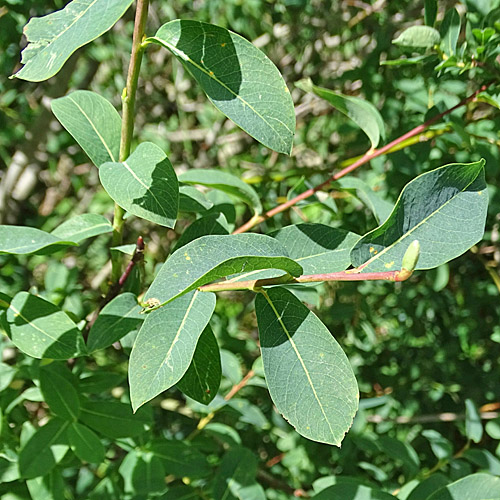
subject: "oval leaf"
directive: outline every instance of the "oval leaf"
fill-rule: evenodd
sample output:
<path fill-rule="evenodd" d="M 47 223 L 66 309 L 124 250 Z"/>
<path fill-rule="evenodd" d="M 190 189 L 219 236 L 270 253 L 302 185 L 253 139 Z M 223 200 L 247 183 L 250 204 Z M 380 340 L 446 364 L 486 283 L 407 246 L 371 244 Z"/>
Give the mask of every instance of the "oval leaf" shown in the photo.
<path fill-rule="evenodd" d="M 259 196 L 252 187 L 234 175 L 214 169 L 191 169 L 179 176 L 179 181 L 186 184 L 202 185 L 220 190 L 236 197 L 240 199 L 244 202 L 257 214 L 262 213 L 262 207 Z"/>
<path fill-rule="evenodd" d="M 307 92 L 311 92 L 325 100 L 336 109 L 348 117 L 358 125 L 368 137 L 371 143 L 371 148 L 376 148 L 380 142 L 380 138 L 385 136 L 384 125 L 383 119 L 375 106 L 367 101 L 357 97 L 345 95 L 314 85 L 310 79 L 297 82 L 296 86 Z"/>
<path fill-rule="evenodd" d="M 117 296 L 102 309 L 90 330 L 87 343 L 88 352 L 93 352 L 99 349 L 103 349 L 109 346 L 137 328 L 145 318 L 141 313 L 142 307 L 138 305 L 137 299 L 133 293 L 124 293 Z"/>
<path fill-rule="evenodd" d="M 111 103 L 101 96 L 91 91 L 79 90 L 66 96 L 52 100 L 51 105 L 53 113 L 66 130 L 70 133 L 97 167 L 106 162 L 117 162 L 119 158 L 121 127 L 121 117 Z"/>
<path fill-rule="evenodd" d="M 441 48 L 448 57 L 454 56 L 456 53 L 456 49 L 461 27 L 461 22 L 459 12 L 454 8 L 447 11 L 440 27 L 441 37 Z"/>
<path fill-rule="evenodd" d="M 419 176 L 404 187 L 393 210 L 386 222 L 360 239 L 351 252 L 352 264 L 357 267 L 363 265 L 363 271 L 375 272 L 401 269 L 403 255 L 411 241 L 418 240 L 420 244 L 420 255 L 416 269 L 431 269 L 459 256 L 480 240 L 483 235 L 488 202 L 488 198 L 484 176 L 484 160 L 469 164 L 453 164 L 444 166 Z"/>
<path fill-rule="evenodd" d="M 95 214 L 82 214 L 69 219 L 52 231 L 51 234 L 59 238 L 76 243 L 98 235 L 110 232 L 113 230 L 112 225 L 108 219 L 101 215 Z"/>
<path fill-rule="evenodd" d="M 92 463 L 99 463 L 103 461 L 105 454 L 105 450 L 100 438 L 90 429 L 84 425 L 74 422 L 68 427 L 68 438 L 71 449 L 80 460 Z"/>
<path fill-rule="evenodd" d="M 177 384 L 177 388 L 187 396 L 202 404 L 207 405 L 213 400 L 219 389 L 222 374 L 220 353 L 218 344 L 211 328 L 208 324 L 200 337 L 190 365 L 188 369 L 182 378 Z"/>
<path fill-rule="evenodd" d="M 20 226 L 0 225 L 0 254 L 4 253 L 13 254 L 28 254 L 35 253 L 48 254 L 59 250 L 67 246 L 76 246 L 77 244 L 72 241 L 66 241 L 54 235 L 35 228 Z"/>
<path fill-rule="evenodd" d="M 211 293 L 206 293 L 194 291 L 149 314 L 136 339 L 130 356 L 129 371 L 130 395 L 134 412 L 143 404 L 174 385 L 183 377 L 190 365 L 199 338 L 211 317 L 215 307 L 215 295 Z"/>
<path fill-rule="evenodd" d="M 14 344 L 23 352 L 35 358 L 49 358 L 63 360 L 86 354 L 86 348 L 80 331 L 75 323 L 71 320 L 69 316 L 53 304 L 37 296 L 24 292 L 19 292 L 13 299 L 6 313 L 6 324 L 9 336 Z"/>
<path fill-rule="evenodd" d="M 292 147 L 295 128 L 295 115 L 293 103 L 288 89 L 277 68 L 262 52 L 244 38 L 221 27 L 196 21 L 174 20 L 162 26 L 155 36 L 146 40 L 162 45 L 171 51 L 196 79 L 210 100 L 218 109 L 254 138 L 266 146 L 278 152 L 290 154 Z"/>
<path fill-rule="evenodd" d="M 498 500 L 500 497 L 500 478 L 488 474 L 480 473 L 467 476 L 440 489 L 428 497 L 428 500 Z"/>
<path fill-rule="evenodd" d="M 52 412 L 64 420 L 72 421 L 76 421 L 80 413 L 80 402 L 77 390 L 69 380 L 64 377 L 64 372 L 68 369 L 58 370 L 51 369 L 50 366 L 40 368 L 40 389 L 47 404 Z M 71 375 L 68 371 L 69 377 Z"/>
<path fill-rule="evenodd" d="M 255 303 L 265 376 L 272 399 L 280 413 L 293 425 L 300 434 L 312 440 L 339 446 L 345 434 L 352 424 L 358 405 L 359 396 L 356 380 L 346 355 L 329 331 L 318 318 L 289 291 L 280 287 L 274 287 L 258 295 Z"/>
<path fill-rule="evenodd" d="M 145 299 L 154 299 L 162 303 L 166 303 L 187 292 L 205 284 L 230 275 L 262 269 L 281 269 L 294 276 L 302 275 L 302 267 L 288 257 L 287 252 L 279 242 L 268 236 L 256 234 L 238 234 L 234 235 L 212 235 L 204 236 L 187 244 L 171 255 L 162 267 L 146 294 Z"/>
<path fill-rule="evenodd" d="M 122 16 L 133 0 L 73 0 L 63 9 L 43 17 L 32 18 L 23 31 L 29 42 L 22 54 L 22 62 L 25 66 L 13 76 L 17 78 L 35 82 L 45 80 L 55 75 L 74 51 L 98 37 L 110 29 Z"/>
<path fill-rule="evenodd" d="M 393 43 L 404 47 L 425 48 L 430 48 L 440 43 L 441 38 L 439 32 L 435 29 L 429 26 L 412 26 L 403 31 L 397 38 L 393 40 Z"/>
<path fill-rule="evenodd" d="M 120 163 L 104 163 L 99 170 L 100 179 L 103 186 L 113 200 L 127 211 L 137 216 L 167 227 L 173 227 L 176 221 L 179 204 L 179 190 L 177 178 L 170 162 L 166 155 L 159 147 L 152 143 L 141 143 L 127 160 Z"/>

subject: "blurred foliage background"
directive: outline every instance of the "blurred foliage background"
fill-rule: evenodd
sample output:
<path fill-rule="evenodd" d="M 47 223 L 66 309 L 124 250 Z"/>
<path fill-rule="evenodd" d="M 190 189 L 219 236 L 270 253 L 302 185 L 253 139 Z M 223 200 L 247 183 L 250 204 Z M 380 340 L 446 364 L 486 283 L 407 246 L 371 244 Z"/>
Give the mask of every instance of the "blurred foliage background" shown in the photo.
<path fill-rule="evenodd" d="M 416 175 L 447 163 L 485 160 L 490 203 L 485 240 L 464 256 L 431 272 L 418 272 L 406 283 L 327 284 L 308 291 L 307 300 L 343 346 L 356 372 L 361 392 L 361 410 L 341 449 L 313 443 L 297 435 L 275 411 L 261 378 L 257 376 L 216 416 L 212 429 L 219 441 L 209 440 L 210 425 L 194 439 L 198 447 L 218 459 L 223 441 L 238 440 L 254 452 L 259 462 L 259 479 L 270 499 L 290 498 L 294 490 L 322 489 L 332 475 L 354 476 L 393 493 L 414 478 L 425 478 L 438 470 L 451 480 L 480 469 L 500 476 L 500 418 L 490 419 L 479 443 L 470 443 L 465 436 L 465 401 L 469 398 L 477 408 L 494 413 L 500 410 L 500 306 L 499 249 L 500 195 L 496 185 L 499 176 L 500 112 L 478 101 L 453 113 L 446 121 L 434 125 L 435 137 L 373 161 L 354 174 L 393 204 L 403 186 Z M 309 76 L 317 85 L 370 100 L 380 111 L 386 124 L 387 141 L 423 122 L 431 113 L 451 107 L 483 84 L 474 72 L 437 74 L 431 65 L 386 67 L 379 62 L 400 57 L 401 50 L 390 42 L 404 28 L 423 21 L 424 1 L 221 0 L 151 1 L 148 35 L 169 19 L 191 18 L 224 26 L 255 42 L 277 65 L 288 84 L 296 105 L 298 125 L 292 157 L 279 156 L 250 139 L 207 102 L 199 89 L 167 52 L 151 46 L 143 63 L 137 103 L 136 141 L 153 141 L 165 150 L 179 174 L 189 168 L 218 168 L 236 174 L 254 186 L 268 209 L 309 185 L 323 181 L 346 160 L 364 153 L 370 144 L 354 124 L 319 99 L 294 87 L 294 82 Z M 0 223 L 35 226 L 49 231 L 69 216 L 89 212 L 112 216 L 113 203 L 99 186 L 97 170 L 52 115 L 47 103 L 73 89 L 91 89 L 106 97 L 119 109 L 133 26 L 133 9 L 107 34 L 76 52 L 56 77 L 39 85 L 7 78 L 18 69 L 22 30 L 28 19 L 64 7 L 64 1 L 3 0 L 0 15 Z M 76 321 L 83 321 L 94 309 L 107 285 L 109 236 L 105 235 L 51 257 L 0 255 L 0 291 L 11 295 L 20 290 L 35 290 L 67 311 Z M 223 350 L 223 394 L 249 371 L 259 355 L 252 297 L 241 293 L 221 294 L 212 326 Z M 320 222 L 364 234 L 378 223 L 352 191 L 340 190 L 303 204 L 260 225 L 263 232 L 301 221 Z M 205 409 L 186 401 L 173 389 L 154 401 L 155 431 L 182 439 L 194 430 Z M 131 217 L 127 223 L 125 243 L 133 243 L 140 234 L 146 239 L 146 286 L 184 228 L 195 218 L 186 217 L 171 231 Z M 126 390 L 127 341 L 123 348 L 97 353 L 85 369 L 103 369 L 118 375 L 108 397 L 121 397 Z M 2 407 L 30 385 L 30 360 L 4 343 L 3 360 L 24 367 L 17 387 L 1 394 Z M 482 17 L 499 5 L 494 0 L 439 1 L 438 21 L 450 7 Z M 43 407 L 27 400 L 10 415 L 11 427 L 43 419 Z M 67 476 L 83 499 L 93 483 L 67 463 Z M 232 201 L 225 215 L 235 227 L 252 216 L 242 204 L 231 210 Z M 5 498 L 12 485 L 0 483 L 0 498 Z M 118 474 L 119 461 L 109 466 L 106 474 Z M 217 204 L 228 202 L 219 194 Z"/>

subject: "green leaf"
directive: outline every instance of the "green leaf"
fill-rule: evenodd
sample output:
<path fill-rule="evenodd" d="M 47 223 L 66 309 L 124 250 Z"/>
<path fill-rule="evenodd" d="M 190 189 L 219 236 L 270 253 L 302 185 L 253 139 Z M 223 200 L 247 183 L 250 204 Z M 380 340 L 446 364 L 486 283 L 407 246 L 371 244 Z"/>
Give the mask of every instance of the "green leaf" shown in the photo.
<path fill-rule="evenodd" d="M 500 497 L 500 478 L 490 475 L 482 473 L 478 473 L 467 476 L 440 489 L 436 492 L 429 496 L 427 500 L 498 500 Z"/>
<path fill-rule="evenodd" d="M 296 86 L 307 92 L 311 92 L 326 101 L 357 124 L 369 138 L 372 148 L 376 148 L 381 140 L 385 135 L 383 119 L 375 106 L 369 102 L 360 98 L 345 95 L 314 85 L 310 79 L 307 79 L 296 82 Z"/>
<path fill-rule="evenodd" d="M 474 403 L 471 399 L 466 399 L 465 404 L 466 410 L 465 429 L 467 438 L 471 440 L 475 443 L 479 443 L 481 441 L 483 434 L 483 426 L 481 421 L 481 417 Z"/>
<path fill-rule="evenodd" d="M 61 371 L 55 370 L 49 366 L 40 368 L 40 388 L 45 401 L 53 413 L 65 420 L 72 421 L 76 421 L 80 414 L 80 402 L 78 392 L 70 381 L 63 375 L 66 370 L 71 377 L 71 373 L 65 368 Z"/>
<path fill-rule="evenodd" d="M 245 203 L 257 214 L 262 213 L 262 207 L 259 196 L 253 188 L 239 178 L 231 174 L 214 169 L 192 169 L 187 171 L 179 176 L 179 181 L 185 184 L 201 185 L 214 188 L 223 191 L 240 199 Z"/>
<path fill-rule="evenodd" d="M 173 250 L 174 252 L 188 243 L 202 236 L 209 235 L 225 235 L 229 234 L 228 223 L 223 213 L 215 213 L 213 214 L 207 215 L 196 220 L 185 229 L 177 241 Z"/>
<path fill-rule="evenodd" d="M 169 490 L 162 496 L 162 500 L 199 500 L 199 495 L 197 491 L 191 487 L 183 485 L 184 486 L 178 486 L 167 489 Z"/>
<path fill-rule="evenodd" d="M 288 89 L 277 68 L 262 52 L 245 39 L 238 35 L 221 27 L 196 21 L 174 20 L 162 26 L 155 36 L 146 40 L 162 45 L 170 50 L 195 78 L 214 105 L 224 114 L 254 138 L 266 146 L 278 152 L 290 154 L 292 147 L 295 128 L 295 115 L 293 102 Z"/>
<path fill-rule="evenodd" d="M 97 168 L 105 162 L 119 162 L 120 137 L 121 133 L 121 120 L 120 116 L 112 104 L 100 95 L 90 91 L 78 90 L 66 96 L 56 99 L 51 102 L 52 111 L 64 128 L 69 132 L 82 148 Z"/>
<path fill-rule="evenodd" d="M 11 383 L 17 371 L 16 368 L 6 364 L 0 361 L 0 392 L 6 389 Z"/>
<path fill-rule="evenodd" d="M 68 429 L 68 438 L 71 449 L 80 460 L 91 463 L 100 463 L 104 460 L 105 450 L 100 438 L 90 429 L 88 427 L 77 422 L 73 422 Z"/>
<path fill-rule="evenodd" d="M 472 448 L 474 449 L 469 449 L 464 452 L 463 457 L 480 468 L 482 472 L 488 472 L 499 477 L 500 473 L 500 460 L 487 450 L 483 449 L 476 449 Z"/>
<path fill-rule="evenodd" d="M 394 60 L 389 60 L 381 61 L 379 65 L 392 66 L 401 66 L 414 65 L 419 64 L 427 60 L 436 59 L 437 61 L 437 57 L 434 53 L 430 55 L 423 55 L 412 57 L 407 57 Z"/>
<path fill-rule="evenodd" d="M 224 456 L 221 464 L 214 480 L 213 491 L 213 496 L 214 500 L 265 500 L 266 496 L 260 485 L 256 484 L 257 464 L 257 459 L 249 449 L 240 447 L 236 447 L 229 450 Z"/>
<path fill-rule="evenodd" d="M 19 292 L 13 299 L 6 313 L 7 332 L 12 341 L 20 350 L 29 355 L 36 358 L 68 359 L 86 354 L 86 348 L 81 333 L 76 325 L 69 316 L 53 304 L 37 296 L 24 292 Z"/>
<path fill-rule="evenodd" d="M 456 55 L 456 48 L 461 26 L 461 22 L 459 12 L 454 8 L 447 11 L 441 25 L 440 30 L 441 42 L 440 46 L 442 51 L 449 57 Z"/>
<path fill-rule="evenodd" d="M 202 404 L 209 404 L 218 392 L 222 374 L 221 367 L 220 353 L 216 338 L 208 324 L 199 339 L 190 365 L 188 369 L 176 385 L 179 390 L 189 397 Z"/>
<path fill-rule="evenodd" d="M 151 498 L 156 493 L 161 493 L 166 490 L 165 477 L 166 474 L 161 460 L 155 456 L 150 452 L 144 452 L 138 449 L 133 449 L 127 453 L 119 468 L 119 474 L 123 477 L 124 487 L 124 491 L 127 497 L 134 494 L 134 498 Z"/>
<path fill-rule="evenodd" d="M 39 477 L 27 480 L 26 483 L 32 500 L 66 500 L 65 493 L 65 484 L 60 469 L 55 469 L 43 477 Z"/>
<path fill-rule="evenodd" d="M 108 219 L 101 215 L 95 214 L 83 214 L 74 217 L 64 222 L 51 232 L 51 234 L 59 238 L 76 243 L 78 243 L 86 239 L 105 233 L 112 232 L 113 228 L 112 225 Z"/>
<path fill-rule="evenodd" d="M 215 307 L 215 294 L 195 291 L 181 297 L 165 306 L 148 314 L 146 319 L 136 339 L 130 356 L 129 369 L 130 394 L 132 406 L 135 411 L 143 404 L 174 385 L 182 378 L 188 369 L 194 354 L 198 340 L 211 317 Z"/>
<path fill-rule="evenodd" d="M 410 475 L 415 475 L 419 471 L 420 463 L 418 455 L 412 446 L 406 442 L 389 436 L 382 436 L 375 442 L 376 446 L 393 460 L 401 462 Z"/>
<path fill-rule="evenodd" d="M 272 399 L 280 413 L 293 425 L 300 434 L 312 440 L 339 446 L 345 434 L 352 424 L 355 413 L 358 407 L 359 396 L 356 380 L 346 355 L 329 331 L 318 318 L 289 291 L 279 287 L 273 287 L 258 295 L 255 303 L 265 375 Z"/>
<path fill-rule="evenodd" d="M 170 440 L 155 440 L 151 446 L 151 450 L 155 456 L 161 459 L 165 468 L 166 474 L 171 474 L 177 477 L 187 477 L 194 478 L 205 477 L 211 473 L 211 469 L 205 456 L 197 449 L 186 442 Z"/>
<path fill-rule="evenodd" d="M 340 229 L 327 226 L 322 224 L 305 223 L 285 227 L 275 232 L 270 235 L 280 242 L 288 252 L 289 256 L 303 267 L 303 274 L 331 273 L 347 269 L 350 264 L 350 251 L 359 239 L 359 235 Z"/>
<path fill-rule="evenodd" d="M 404 30 L 397 38 L 393 40 L 394 44 L 404 47 L 423 48 L 431 48 L 440 43 L 441 38 L 439 32 L 435 29 L 429 26 L 413 26 Z"/>
<path fill-rule="evenodd" d="M 373 189 L 360 179 L 353 177 L 344 177 L 335 182 L 337 183 L 342 190 L 355 190 L 357 196 L 373 214 L 379 224 L 384 222 L 390 215 L 393 209 L 393 204 L 380 197 L 379 195 L 375 193 Z"/>
<path fill-rule="evenodd" d="M 114 439 L 137 436 L 143 433 L 151 423 L 151 415 L 147 412 L 140 412 L 133 414 L 129 404 L 119 402 L 99 401 L 88 402 L 82 406 L 80 421 L 103 435 Z"/>
<path fill-rule="evenodd" d="M 22 62 L 25 66 L 13 76 L 25 80 L 36 82 L 45 80 L 55 75 L 62 67 L 71 54 L 79 48 L 100 36 L 111 28 L 122 16 L 131 4 L 133 0 L 74 0 L 61 10 L 40 18 L 32 18 L 23 31 L 28 40 L 28 45 L 22 53 Z"/>
<path fill-rule="evenodd" d="M 82 393 L 90 394 L 94 394 L 103 392 L 107 392 L 111 389 L 118 386 L 124 379 L 125 375 L 120 373 L 116 373 L 109 371 L 103 371 L 101 370 L 94 372 L 85 372 L 79 382 L 79 388 Z"/>
<path fill-rule="evenodd" d="M 429 26 L 433 27 L 436 21 L 437 11 L 437 0 L 425 0 L 424 4 L 425 6 L 425 23 L 428 27 Z"/>
<path fill-rule="evenodd" d="M 418 240 L 420 244 L 420 256 L 416 269 L 428 269 L 436 267 L 459 256 L 480 240 L 483 236 L 488 200 L 484 175 L 484 160 L 469 164 L 450 164 L 421 175 L 406 185 L 399 197 L 391 215 L 382 225 L 362 237 L 354 247 L 351 253 L 352 264 L 356 267 L 364 265 L 363 271 L 374 272 L 401 269 L 402 258 L 411 241 Z"/>
<path fill-rule="evenodd" d="M 214 206 L 212 202 L 208 200 L 206 196 L 196 188 L 189 186 L 180 186 L 179 191 L 179 211 L 187 213 L 198 213 L 203 214 Z"/>
<path fill-rule="evenodd" d="M 167 227 L 173 227 L 176 221 L 179 203 L 179 191 L 177 178 L 170 162 L 165 153 L 155 144 L 146 142 L 140 144 L 126 161 L 119 163 L 104 163 L 99 170 L 100 179 L 103 186 L 113 200 L 128 212 L 142 218 Z"/>
<path fill-rule="evenodd" d="M 32 478 L 46 475 L 63 457 L 69 448 L 67 441 L 67 430 L 69 422 L 57 418 L 53 418 L 45 425 L 37 430 L 21 449 L 19 456 L 19 469 L 23 478 Z"/>
<path fill-rule="evenodd" d="M 46 254 L 55 252 L 67 246 L 77 246 L 77 244 L 71 241 L 66 241 L 56 236 L 38 229 L 29 227 L 22 226 L 0 225 L 0 254 L 4 253 L 13 254 L 26 254 L 37 253 Z"/>
<path fill-rule="evenodd" d="M 87 343 L 88 352 L 91 352 L 108 347 L 132 331 L 138 328 L 144 319 L 144 315 L 141 314 L 142 308 L 138 303 L 134 294 L 130 293 L 124 293 L 117 296 L 102 309 L 90 330 Z"/>
<path fill-rule="evenodd" d="M 426 500 L 432 493 L 436 491 L 442 487 L 447 485 L 450 481 L 445 475 L 438 472 L 433 474 L 429 477 L 421 482 L 414 488 L 406 499 L 407 500 Z"/>
<path fill-rule="evenodd" d="M 341 482 L 325 489 L 311 498 L 314 500 L 344 500 L 348 499 L 365 500 L 395 500 L 396 497 L 390 494 L 374 488 L 366 486 L 360 483 L 348 482 Z"/>
<path fill-rule="evenodd" d="M 252 234 L 220 235 L 213 235 L 204 236 L 187 244 L 171 255 L 162 267 L 146 294 L 145 299 L 156 299 L 161 303 L 166 303 L 200 286 L 230 275 L 262 269 L 279 269 L 285 271 L 294 276 L 302 275 L 302 267 L 287 256 L 287 252 L 279 242 L 268 236 Z"/>
<path fill-rule="evenodd" d="M 436 457 L 440 460 L 450 459 L 453 454 L 453 444 L 447 439 L 434 429 L 426 429 L 422 431 L 422 436 L 428 439 L 431 448 Z"/>

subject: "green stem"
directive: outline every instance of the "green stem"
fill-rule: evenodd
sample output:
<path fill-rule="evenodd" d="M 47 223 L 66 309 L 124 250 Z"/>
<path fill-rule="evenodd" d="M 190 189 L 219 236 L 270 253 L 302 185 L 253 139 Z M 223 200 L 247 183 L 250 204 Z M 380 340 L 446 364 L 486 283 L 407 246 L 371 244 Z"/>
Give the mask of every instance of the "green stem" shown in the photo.
<path fill-rule="evenodd" d="M 128 70 L 126 86 L 122 94 L 122 107 L 123 111 L 121 135 L 119 161 L 124 162 L 130 154 L 131 145 L 133 136 L 136 94 L 141 63 L 145 45 L 142 44 L 145 34 L 145 28 L 148 12 L 149 0 L 137 0 L 136 12 L 132 45 L 131 57 Z M 125 212 L 119 205 L 115 204 L 113 224 L 113 229 L 112 246 L 122 245 L 123 235 L 124 216 Z M 116 283 L 120 278 L 122 271 L 122 260 L 119 252 L 115 252 L 112 256 L 112 272 L 111 279 L 112 283 Z"/>

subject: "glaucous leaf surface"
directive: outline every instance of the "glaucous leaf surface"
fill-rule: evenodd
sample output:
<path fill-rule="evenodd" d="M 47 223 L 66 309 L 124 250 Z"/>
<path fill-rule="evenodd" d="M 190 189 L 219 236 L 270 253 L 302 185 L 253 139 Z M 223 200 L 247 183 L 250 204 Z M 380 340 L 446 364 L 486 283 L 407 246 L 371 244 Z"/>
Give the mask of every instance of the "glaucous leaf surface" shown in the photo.
<path fill-rule="evenodd" d="M 74 421 L 68 428 L 68 437 L 70 448 L 80 460 L 91 463 L 100 463 L 104 460 L 105 450 L 101 440 L 91 429 L 84 425 Z"/>
<path fill-rule="evenodd" d="M 40 389 L 43 395 L 45 401 L 53 413 L 64 420 L 75 421 L 78 419 L 80 412 L 80 402 L 78 392 L 72 383 L 59 371 L 48 366 L 40 368 Z"/>
<path fill-rule="evenodd" d="M 249 185 L 234 175 L 214 169 L 192 169 L 187 171 L 179 176 L 179 182 L 186 184 L 202 185 L 220 190 L 236 197 L 240 199 L 244 202 L 257 214 L 262 213 L 262 207 L 260 199 L 255 190 Z"/>
<path fill-rule="evenodd" d="M 403 31 L 397 38 L 393 40 L 394 44 L 404 47 L 423 48 L 430 48 L 440 43 L 441 38 L 439 32 L 435 29 L 429 26 L 411 26 Z"/>
<path fill-rule="evenodd" d="M 179 204 L 179 190 L 177 178 L 172 166 L 166 154 L 159 147 L 152 143 L 145 142 L 140 144 L 125 162 L 108 162 L 101 165 L 99 171 L 100 180 L 104 188 L 115 202 L 131 214 L 167 227 L 173 227 L 176 221 Z"/>
<path fill-rule="evenodd" d="M 154 36 L 146 40 L 162 45 L 172 52 L 198 82 L 212 103 L 224 114 L 254 138 L 269 148 L 282 153 L 291 154 L 295 128 L 295 117 L 294 106 L 288 89 L 276 66 L 258 49 L 244 38 L 221 27 L 192 20 L 174 20 L 162 26 Z"/>
<path fill-rule="evenodd" d="M 32 478 L 46 475 L 63 457 L 69 448 L 67 437 L 67 430 L 70 422 L 57 418 L 53 418 L 46 424 L 38 429 L 23 446 L 19 455 L 19 469 L 22 477 L 27 478 Z"/>
<path fill-rule="evenodd" d="M 87 346 L 89 352 L 93 352 L 99 349 L 104 349 L 120 339 L 130 332 L 138 328 L 140 324 L 144 321 L 145 317 L 141 312 L 142 308 L 138 303 L 134 294 L 128 292 L 119 295 L 109 302 L 100 312 L 88 335 Z"/>
<path fill-rule="evenodd" d="M 149 313 L 136 339 L 130 356 L 129 367 L 130 396 L 134 412 L 143 404 L 174 385 L 183 377 L 190 365 L 200 336 L 207 325 L 214 311 L 216 299 L 214 293 L 204 293 L 196 290 L 181 297 L 163 307 Z"/>
<path fill-rule="evenodd" d="M 368 137 L 371 143 L 371 148 L 376 148 L 381 140 L 385 135 L 384 122 L 379 112 L 375 106 L 367 101 L 357 97 L 344 95 L 334 91 L 314 85 L 310 79 L 298 81 L 296 86 L 307 92 L 311 92 L 325 100 L 336 109 L 345 115 L 358 125 Z"/>
<path fill-rule="evenodd" d="M 67 241 L 47 232 L 32 227 L 5 225 L 0 225 L 0 254 L 4 253 L 13 254 L 24 254 L 39 253 L 48 254 L 59 250 L 67 246 L 76 246 L 77 244 L 72 241 Z"/>
<path fill-rule="evenodd" d="M 58 99 L 54 99 L 51 103 L 52 112 L 67 131 L 72 135 L 97 168 L 105 162 L 119 162 L 120 137 L 121 133 L 121 120 L 120 116 L 112 104 L 100 95 L 90 91 L 78 90 Z"/>
<path fill-rule="evenodd" d="M 144 432 L 151 423 L 151 416 L 149 412 L 145 411 L 141 411 L 134 415 L 129 404 L 111 401 L 88 401 L 82 404 L 80 421 L 106 437 L 114 439 L 125 437 L 134 437 Z"/>
<path fill-rule="evenodd" d="M 222 373 L 219 347 L 215 335 L 208 324 L 199 339 L 190 365 L 188 369 L 180 380 L 176 384 L 179 390 L 189 397 L 202 404 L 209 404 L 216 395 L 220 385 Z"/>
<path fill-rule="evenodd" d="M 283 246 L 272 237 L 252 233 L 250 234 L 222 235 L 212 235 L 204 236 L 187 244 L 170 256 L 162 267 L 146 294 L 145 300 L 156 298 L 160 303 L 166 303 L 187 292 L 205 284 L 230 275 L 262 269 L 279 269 L 287 272 L 294 276 L 302 275 L 302 267 L 291 259 Z"/>
<path fill-rule="evenodd" d="M 359 239 L 359 235 L 342 229 L 334 228 L 322 224 L 310 223 L 286 226 L 270 235 L 282 244 L 287 251 L 289 256 L 303 267 L 303 274 L 331 273 L 347 269 L 350 264 L 350 251 Z"/>
<path fill-rule="evenodd" d="M 35 358 L 48 358 L 64 360 L 86 354 L 86 347 L 81 333 L 77 326 L 66 313 L 53 304 L 40 297 L 24 292 L 19 292 L 13 299 L 6 313 L 6 322 L 7 332 L 12 341 L 21 351 Z"/>
<path fill-rule="evenodd" d="M 352 264 L 356 267 L 364 265 L 363 271 L 374 272 L 400 269 L 404 253 L 413 240 L 418 240 L 420 244 L 420 255 L 416 269 L 428 269 L 436 267 L 459 256 L 480 240 L 483 236 L 488 202 L 488 197 L 484 176 L 484 160 L 469 164 L 450 164 L 421 175 L 406 185 L 400 195 L 390 216 L 382 225 L 363 236 L 353 248 L 351 254 Z"/>
<path fill-rule="evenodd" d="M 13 77 L 35 82 L 46 80 L 55 75 L 74 51 L 98 37 L 110 29 L 122 16 L 131 4 L 133 0 L 73 0 L 63 9 L 43 17 L 32 18 L 23 30 L 28 40 L 28 44 L 22 53 L 22 61 L 23 67 Z"/>
<path fill-rule="evenodd" d="M 483 473 L 477 473 L 465 477 L 442 488 L 428 497 L 428 500 L 496 500 L 500 499 L 500 477 L 495 476 Z"/>
<path fill-rule="evenodd" d="M 113 230 L 112 225 L 106 217 L 98 214 L 83 214 L 71 218 L 64 222 L 52 231 L 50 234 L 64 240 L 78 243 L 86 239 L 102 234 L 110 232 Z"/>
<path fill-rule="evenodd" d="M 358 407 L 359 395 L 356 380 L 346 355 L 329 331 L 319 319 L 289 291 L 280 287 L 273 287 L 258 295 L 255 304 L 265 374 L 271 397 L 277 408 L 289 423 L 302 435 L 312 440 L 339 446 L 345 434 L 351 426 Z"/>

